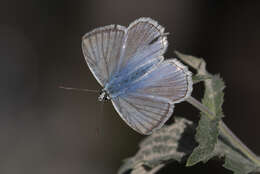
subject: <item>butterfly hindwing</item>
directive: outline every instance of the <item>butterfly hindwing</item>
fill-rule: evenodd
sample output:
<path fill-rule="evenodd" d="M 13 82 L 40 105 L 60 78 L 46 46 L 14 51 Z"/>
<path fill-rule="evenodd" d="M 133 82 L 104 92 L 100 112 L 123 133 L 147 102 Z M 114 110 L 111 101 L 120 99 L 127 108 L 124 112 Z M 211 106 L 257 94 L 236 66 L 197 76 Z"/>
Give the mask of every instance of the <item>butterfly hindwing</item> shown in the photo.
<path fill-rule="evenodd" d="M 112 99 L 112 103 L 122 119 L 132 128 L 138 132 L 142 134 L 151 134 L 154 130 L 158 129 L 163 126 L 163 125 L 169 118 L 172 115 L 173 111 L 174 105 L 169 103 L 167 100 L 152 98 L 148 96 L 143 95 L 145 96 L 137 95 L 133 94 L 125 97 L 119 97 Z"/>
<path fill-rule="evenodd" d="M 124 93 L 126 94 L 120 96 L 115 99 L 112 99 L 113 104 L 119 114 L 127 123 L 131 127 L 140 133 L 145 134 L 150 134 L 155 130 L 160 128 L 170 117 L 173 112 L 174 104 L 182 101 L 189 97 L 192 90 L 192 86 L 191 75 L 185 67 L 176 60 L 172 59 L 173 60 L 167 60 L 162 62 L 157 65 L 149 72 L 137 82 L 130 85 L 129 89 Z"/>
<path fill-rule="evenodd" d="M 178 61 L 175 59 L 168 59 L 158 64 L 138 81 L 129 88 L 129 90 L 130 94 L 132 89 L 135 93 L 136 93 L 144 95 L 149 95 L 166 98 L 170 100 L 173 103 L 178 103 L 184 100 L 188 97 L 189 97 L 192 90 L 192 83 L 191 74 L 184 65 L 183 65 Z"/>

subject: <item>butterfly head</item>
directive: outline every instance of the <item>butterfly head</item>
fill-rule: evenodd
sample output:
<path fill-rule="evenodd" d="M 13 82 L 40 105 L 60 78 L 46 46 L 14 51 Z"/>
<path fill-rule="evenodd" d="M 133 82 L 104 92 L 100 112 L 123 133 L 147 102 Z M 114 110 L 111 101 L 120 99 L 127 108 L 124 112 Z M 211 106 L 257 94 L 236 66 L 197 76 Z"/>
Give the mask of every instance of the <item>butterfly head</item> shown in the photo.
<path fill-rule="evenodd" d="M 98 98 L 99 101 L 104 101 L 102 102 L 106 101 L 109 101 L 111 99 L 107 91 L 103 89 L 100 91 L 100 94 Z"/>

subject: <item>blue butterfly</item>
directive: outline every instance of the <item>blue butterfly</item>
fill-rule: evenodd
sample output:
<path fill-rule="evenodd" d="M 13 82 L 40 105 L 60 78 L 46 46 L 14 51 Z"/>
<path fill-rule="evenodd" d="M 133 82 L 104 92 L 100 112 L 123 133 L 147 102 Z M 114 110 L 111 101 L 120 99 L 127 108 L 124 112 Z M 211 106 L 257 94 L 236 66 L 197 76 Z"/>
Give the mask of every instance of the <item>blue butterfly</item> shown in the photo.
<path fill-rule="evenodd" d="M 174 104 L 182 101 L 186 99 L 190 96 L 192 89 L 192 85 L 191 74 L 184 65 L 175 59 L 164 60 L 163 54 L 165 53 L 168 44 L 166 35 L 164 32 L 164 28 L 155 21 L 149 18 L 140 18 L 131 23 L 128 28 L 118 25 L 110 25 L 98 28 L 84 35 L 82 41 L 82 45 L 83 53 L 89 68 L 98 82 L 103 88 L 98 100 L 111 100 L 114 107 L 122 119 L 132 128 L 136 131 L 142 134 L 149 134 L 162 127 L 172 114 L 174 109 Z"/>

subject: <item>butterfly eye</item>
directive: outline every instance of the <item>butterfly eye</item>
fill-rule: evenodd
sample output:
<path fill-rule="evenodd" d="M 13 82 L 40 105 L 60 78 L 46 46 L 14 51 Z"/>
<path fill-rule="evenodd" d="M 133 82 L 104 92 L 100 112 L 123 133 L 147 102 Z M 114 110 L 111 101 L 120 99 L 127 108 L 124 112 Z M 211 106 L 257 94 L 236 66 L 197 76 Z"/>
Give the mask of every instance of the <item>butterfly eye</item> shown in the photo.
<path fill-rule="evenodd" d="M 108 101 L 110 100 L 109 96 L 107 95 L 105 96 L 103 101 L 107 102 Z"/>
<path fill-rule="evenodd" d="M 100 91 L 99 89 L 99 96 L 104 92 L 102 88 Z"/>
<path fill-rule="evenodd" d="M 110 99 L 110 97 L 106 90 L 102 89 L 100 92 L 100 94 L 98 98 L 99 101 L 109 101 Z"/>

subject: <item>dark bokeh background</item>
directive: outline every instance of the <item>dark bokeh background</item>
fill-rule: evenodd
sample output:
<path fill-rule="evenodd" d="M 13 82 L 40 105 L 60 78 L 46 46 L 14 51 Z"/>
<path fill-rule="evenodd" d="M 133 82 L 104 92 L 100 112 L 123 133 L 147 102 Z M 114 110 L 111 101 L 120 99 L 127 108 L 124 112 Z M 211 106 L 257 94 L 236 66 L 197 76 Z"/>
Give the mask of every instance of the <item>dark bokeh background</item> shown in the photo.
<path fill-rule="evenodd" d="M 93 28 L 110 24 L 120 24 L 126 26 L 135 19 L 143 16 L 152 17 L 165 27 L 169 35 L 169 48 L 166 55 L 172 58 L 174 49 L 194 55 L 204 57 L 208 64 L 209 71 L 213 73 L 220 73 L 227 85 L 224 105 L 225 121 L 230 128 L 254 151 L 260 155 L 259 125 L 260 121 L 259 99 L 260 51 L 260 1 L 234 1 L 200 0 L 196 1 L 184 0 L 144 1 L 130 0 L 70 0 L 0 0 L 0 174 L 72 174 L 84 174 L 115 173 L 121 164 L 121 160 L 136 153 L 138 143 L 143 137 L 132 130 L 120 119 L 110 103 L 104 105 L 101 113 L 102 104 L 97 101 L 97 95 L 89 93 L 68 91 L 57 88 L 61 85 L 92 89 L 101 89 L 85 64 L 81 49 L 81 37 Z M 231 173 L 220 167 L 221 162 L 211 162 L 206 165 L 199 165 L 188 169 L 174 163 L 170 167 L 161 171 L 161 173 L 186 173 L 195 172 L 206 173 L 214 171 L 216 173 Z M 176 108 L 176 114 L 181 115 L 194 115 L 196 110 L 186 103 L 181 103 Z M 195 91 L 195 96 L 201 96 L 200 89 Z M 101 133 L 97 135 L 98 127 Z"/>

